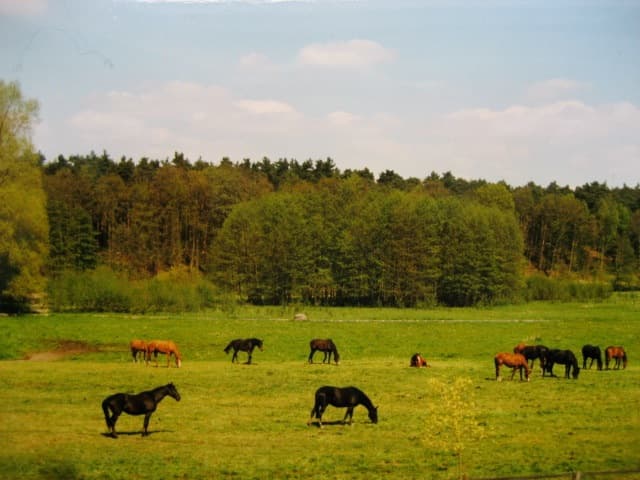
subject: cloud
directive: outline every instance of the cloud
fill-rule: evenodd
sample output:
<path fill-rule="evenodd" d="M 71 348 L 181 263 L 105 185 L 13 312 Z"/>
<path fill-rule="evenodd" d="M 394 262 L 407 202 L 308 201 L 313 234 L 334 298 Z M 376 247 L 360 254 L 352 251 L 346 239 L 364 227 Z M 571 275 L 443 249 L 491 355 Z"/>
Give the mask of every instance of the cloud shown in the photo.
<path fill-rule="evenodd" d="M 556 101 L 534 106 L 512 105 L 504 109 L 470 108 L 439 114 L 420 111 L 413 114 L 390 112 L 367 113 L 337 109 L 318 114 L 305 111 L 282 99 L 266 98 L 244 98 L 223 87 L 188 82 L 171 82 L 165 84 L 141 87 L 139 91 L 114 91 L 87 98 L 85 106 L 65 122 L 44 122 L 36 127 L 36 143 L 48 157 L 105 150 L 115 159 L 123 155 L 137 159 L 145 156 L 159 159 L 170 158 L 176 150 L 191 158 L 214 162 L 225 156 L 238 161 L 246 157 L 258 162 L 262 157 L 279 158 L 314 159 L 332 157 L 341 170 L 367 168 L 377 173 L 391 168 L 402 176 L 423 178 L 431 172 L 451 171 L 457 176 L 468 179 L 504 180 L 515 186 L 533 181 L 544 186 L 552 181 L 574 186 L 593 181 L 606 181 L 609 185 L 640 184 L 640 106 L 628 102 L 594 105 L 579 101 Z"/>
<path fill-rule="evenodd" d="M 570 79 L 562 78 L 554 78 L 532 84 L 526 91 L 526 97 L 529 101 L 538 102 L 546 102 L 559 99 L 573 98 L 587 87 L 585 84 Z"/>
<path fill-rule="evenodd" d="M 321 67 L 344 68 L 359 68 L 372 66 L 381 63 L 388 62 L 394 58 L 394 52 L 373 41 L 358 39 L 342 42 L 316 43 L 303 47 L 298 54 L 298 62 L 303 65 Z"/>
<path fill-rule="evenodd" d="M 286 103 L 273 100 L 240 100 L 234 103 L 240 108 L 250 113 L 259 115 L 268 114 L 273 114 L 294 113 L 295 109 Z"/>
<path fill-rule="evenodd" d="M 0 15 L 15 16 L 22 16 L 39 15 L 45 13 L 48 7 L 48 0 L 0 0 Z"/>
<path fill-rule="evenodd" d="M 271 62 L 267 56 L 263 54 L 256 52 L 252 52 L 243 56 L 242 56 L 238 62 L 239 65 L 244 68 L 266 68 L 272 66 Z"/>

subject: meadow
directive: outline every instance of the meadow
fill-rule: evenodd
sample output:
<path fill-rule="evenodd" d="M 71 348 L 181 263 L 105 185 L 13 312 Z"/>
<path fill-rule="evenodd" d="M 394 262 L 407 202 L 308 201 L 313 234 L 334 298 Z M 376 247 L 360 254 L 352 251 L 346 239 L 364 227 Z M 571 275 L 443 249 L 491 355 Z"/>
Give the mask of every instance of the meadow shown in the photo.
<path fill-rule="evenodd" d="M 462 471 L 472 478 L 569 472 L 640 469 L 640 322 L 640 296 L 628 295 L 593 304 L 538 303 L 479 309 L 305 309 L 308 321 L 294 321 L 295 308 L 245 307 L 183 315 L 63 314 L 0 318 L 0 478 L 95 479 L 190 478 L 415 478 L 448 479 L 459 476 L 457 451 L 461 453 Z M 563 368 L 554 368 L 558 378 L 543 378 L 536 362 L 531 382 L 495 381 L 493 354 L 511 350 L 520 341 L 574 350 L 581 364 L 581 345 L 624 345 L 630 357 L 626 370 L 582 370 L 577 380 L 562 379 Z M 166 397 L 151 418 L 149 437 L 141 437 L 142 417 L 122 415 L 117 424 L 119 439 L 109 438 L 100 405 L 105 396 L 118 392 L 136 393 L 173 381 L 182 396 L 180 403 Z M 329 407 L 324 416 L 325 427 L 307 426 L 315 389 L 323 385 L 355 385 L 367 393 L 379 410 L 379 424 L 370 424 L 364 407 L 356 407 L 353 426 L 340 424 L 345 411 Z M 127 343 L 134 338 L 171 338 L 182 348 L 183 368 L 167 367 L 163 356 L 158 367 L 132 363 Z M 264 340 L 266 350 L 254 352 L 254 365 L 234 364 L 222 350 L 231 338 L 255 336 Z M 340 349 L 341 361 L 339 366 L 307 362 L 309 339 L 330 336 Z M 409 357 L 421 351 L 432 368 L 409 368 Z"/>

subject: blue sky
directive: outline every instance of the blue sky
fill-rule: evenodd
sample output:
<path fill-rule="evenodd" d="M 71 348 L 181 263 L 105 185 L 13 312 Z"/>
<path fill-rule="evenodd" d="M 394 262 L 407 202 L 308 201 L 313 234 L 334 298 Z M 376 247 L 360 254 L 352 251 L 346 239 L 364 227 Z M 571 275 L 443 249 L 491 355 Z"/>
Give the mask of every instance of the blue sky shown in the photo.
<path fill-rule="evenodd" d="M 234 161 L 287 158 L 301 160 L 331 157 L 341 170 L 367 167 L 377 174 L 389 168 L 403 176 L 423 178 L 433 171 L 471 179 L 504 180 L 512 185 L 557 183 L 573 186 L 595 181 L 636 186 L 640 175 L 640 1 L 576 1 L 314 0 L 300 1 L 234 0 L 200 1 L 75 0 L 0 0 L 0 79 L 19 82 L 25 96 L 40 101 L 40 120 L 33 130 L 34 145 L 48 157 L 106 151 L 114 158 L 170 158 L 178 150 L 192 160 L 218 161 L 226 155 Z"/>

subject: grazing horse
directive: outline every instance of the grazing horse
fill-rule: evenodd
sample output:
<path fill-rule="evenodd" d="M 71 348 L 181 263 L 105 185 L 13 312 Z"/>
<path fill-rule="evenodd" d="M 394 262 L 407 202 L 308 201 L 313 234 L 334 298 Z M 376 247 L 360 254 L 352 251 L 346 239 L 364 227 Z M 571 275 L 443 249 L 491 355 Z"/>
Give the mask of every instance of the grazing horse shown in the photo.
<path fill-rule="evenodd" d="M 251 364 L 253 350 L 257 347 L 263 352 L 263 340 L 256 338 L 250 338 L 248 339 L 234 339 L 225 347 L 224 351 L 227 355 L 232 348 L 234 352 L 232 358 L 232 364 L 237 360 L 238 351 L 244 351 L 248 353 L 248 359 L 246 364 Z"/>
<path fill-rule="evenodd" d="M 627 354 L 622 346 L 608 346 L 605 351 L 605 357 L 606 369 L 609 370 L 609 364 L 612 359 L 615 359 L 615 364 L 614 369 L 619 369 L 622 361 L 623 369 L 626 369 L 627 363 Z"/>
<path fill-rule="evenodd" d="M 167 355 L 167 367 L 170 368 L 170 363 L 171 355 L 173 355 L 177 367 L 180 368 L 181 364 L 181 355 L 175 343 L 169 340 L 166 341 L 162 340 L 155 340 L 148 342 L 146 352 L 146 363 L 148 364 L 151 359 L 152 353 L 154 356 L 156 367 L 158 366 L 158 360 L 157 358 L 159 352 Z"/>
<path fill-rule="evenodd" d="M 102 408 L 105 416 L 105 420 L 111 437 L 117 438 L 115 427 L 116 421 L 122 412 L 132 415 L 145 415 L 143 426 L 143 436 L 148 435 L 148 426 L 151 415 L 156 409 L 158 404 L 165 396 L 169 395 L 177 401 L 180 401 L 180 395 L 172 382 L 149 391 L 145 391 L 134 395 L 123 393 L 116 393 L 105 398 L 102 403 Z"/>
<path fill-rule="evenodd" d="M 410 363 L 410 367 L 418 367 L 416 368 L 425 367 L 431 367 L 427 363 L 426 359 L 419 353 L 415 353 L 411 358 Z"/>
<path fill-rule="evenodd" d="M 514 353 L 518 353 L 523 355 L 530 363 L 530 368 L 533 369 L 534 363 L 536 359 L 539 359 L 541 368 L 544 373 L 546 353 L 549 349 L 543 345 L 526 345 L 521 342 L 513 349 Z"/>
<path fill-rule="evenodd" d="M 375 407 L 365 393 L 355 387 L 346 387 L 322 386 L 315 393 L 315 402 L 311 412 L 311 416 L 307 423 L 308 426 L 313 422 L 314 416 L 317 420 L 319 427 L 322 427 L 322 423 L 321 418 L 328 404 L 339 408 L 346 407 L 347 411 L 343 420 L 345 424 L 347 420 L 351 425 L 354 408 L 359 405 L 363 405 L 367 408 L 369 418 L 373 424 L 378 422 L 377 407 Z"/>
<path fill-rule="evenodd" d="M 513 380 L 517 368 L 520 373 L 520 380 L 523 381 L 523 369 L 525 372 L 526 380 L 530 382 L 530 375 L 531 371 L 528 365 L 527 359 L 522 354 L 516 353 L 501 352 L 496 354 L 494 358 L 495 372 L 497 381 L 501 381 L 500 370 L 501 366 L 504 365 L 512 368 L 512 374 L 510 379 Z"/>
<path fill-rule="evenodd" d="M 587 359 L 591 359 L 589 366 L 589 370 L 592 366 L 595 359 L 597 362 L 597 366 L 598 370 L 602 370 L 603 364 L 601 351 L 599 346 L 587 345 L 582 346 L 583 365 L 583 369 L 587 369 Z"/>
<path fill-rule="evenodd" d="M 134 362 L 137 362 L 138 353 L 142 353 L 142 357 L 145 358 L 146 356 L 147 343 L 144 340 L 135 339 L 130 342 L 130 348 Z"/>
<path fill-rule="evenodd" d="M 565 365 L 565 378 L 570 378 L 570 372 L 574 379 L 577 379 L 581 368 L 578 366 L 578 362 L 575 356 L 571 350 L 562 350 L 554 349 L 547 352 L 546 361 L 546 370 L 551 376 L 555 376 L 553 373 L 553 367 L 555 363 Z M 545 371 L 543 371 L 543 378 L 545 375 Z"/>
<path fill-rule="evenodd" d="M 308 359 L 308 363 L 313 363 L 313 357 L 316 351 L 320 351 L 324 353 L 324 355 L 322 363 L 331 363 L 331 356 L 333 355 L 336 366 L 339 362 L 340 357 L 337 348 L 332 339 L 314 339 L 310 341 L 310 353 Z"/>

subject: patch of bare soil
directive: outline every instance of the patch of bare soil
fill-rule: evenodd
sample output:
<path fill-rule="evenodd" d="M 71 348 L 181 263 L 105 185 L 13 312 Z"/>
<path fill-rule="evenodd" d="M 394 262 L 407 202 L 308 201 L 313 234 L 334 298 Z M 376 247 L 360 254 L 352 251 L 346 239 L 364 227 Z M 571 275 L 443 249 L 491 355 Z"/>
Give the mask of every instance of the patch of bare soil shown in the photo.
<path fill-rule="evenodd" d="M 99 348 L 84 341 L 72 340 L 59 340 L 55 341 L 51 350 L 30 353 L 25 356 L 25 360 L 42 361 L 53 361 L 61 359 L 68 356 L 96 352 L 100 351 Z"/>

